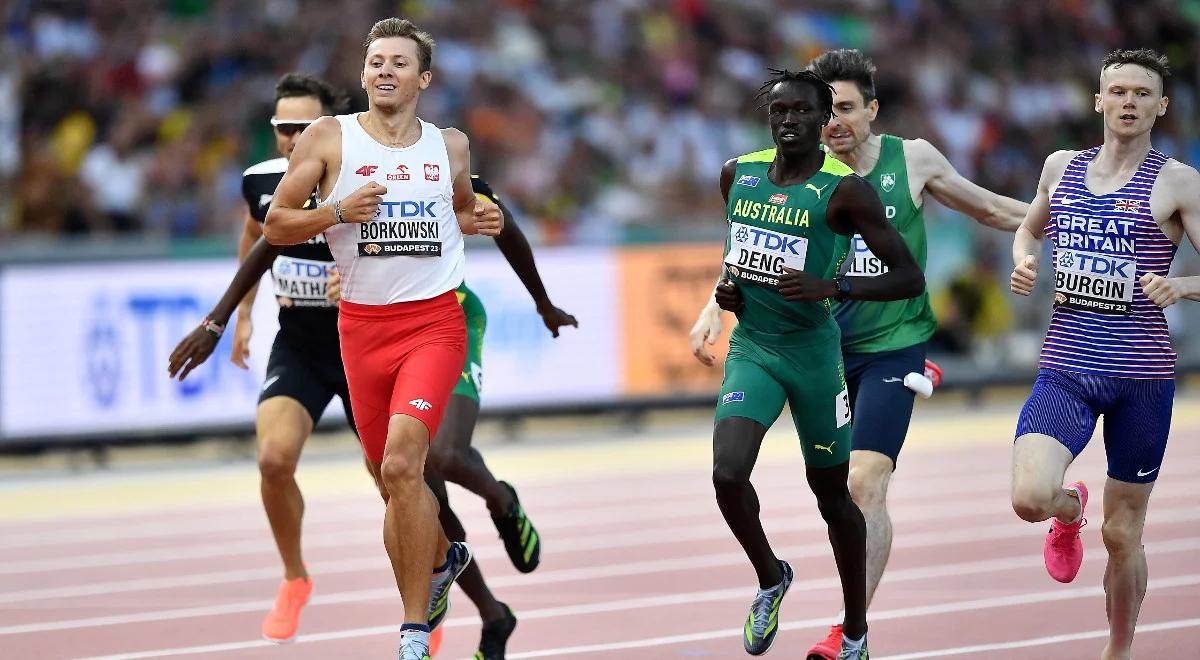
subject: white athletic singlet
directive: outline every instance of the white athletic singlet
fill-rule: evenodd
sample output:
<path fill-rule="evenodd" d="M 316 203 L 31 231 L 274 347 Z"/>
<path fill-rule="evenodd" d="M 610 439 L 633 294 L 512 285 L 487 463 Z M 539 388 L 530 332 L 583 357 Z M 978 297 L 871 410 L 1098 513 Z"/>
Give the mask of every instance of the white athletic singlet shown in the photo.
<path fill-rule="evenodd" d="M 445 143 L 440 128 L 421 120 L 422 135 L 414 145 L 402 148 L 386 147 L 369 136 L 354 114 L 337 116 L 342 131 L 341 166 L 334 188 L 320 204 L 331 205 L 373 180 L 387 189 L 374 220 L 362 223 L 344 223 L 324 231 L 342 277 L 342 298 L 353 303 L 379 305 L 430 299 L 458 287 L 463 282 L 464 262 L 463 238 L 453 207 L 452 173 Z"/>

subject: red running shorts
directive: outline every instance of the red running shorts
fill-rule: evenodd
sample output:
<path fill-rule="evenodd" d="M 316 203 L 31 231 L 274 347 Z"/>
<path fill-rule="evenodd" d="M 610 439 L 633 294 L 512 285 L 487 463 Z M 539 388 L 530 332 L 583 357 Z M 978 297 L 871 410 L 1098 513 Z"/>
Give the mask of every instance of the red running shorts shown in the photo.
<path fill-rule="evenodd" d="M 397 414 L 412 416 L 425 423 L 430 441 L 436 436 L 447 404 L 466 358 L 467 338 L 464 312 L 452 290 L 431 299 L 383 305 L 366 305 L 342 301 L 339 308 L 339 330 L 341 349 L 357 431 L 367 459 L 377 464 L 383 460 L 390 417 Z"/>

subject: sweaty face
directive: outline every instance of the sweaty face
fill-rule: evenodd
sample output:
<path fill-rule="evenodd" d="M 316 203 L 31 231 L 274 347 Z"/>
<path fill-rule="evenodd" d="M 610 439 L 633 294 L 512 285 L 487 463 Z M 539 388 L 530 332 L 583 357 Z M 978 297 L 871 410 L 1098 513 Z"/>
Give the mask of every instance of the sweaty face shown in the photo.
<path fill-rule="evenodd" d="M 432 74 L 428 71 L 420 72 L 419 50 L 416 41 L 405 37 L 391 37 L 374 40 L 368 48 L 360 81 L 373 107 L 401 107 L 413 102 L 428 85 Z"/>
<path fill-rule="evenodd" d="M 290 157 L 301 134 L 306 127 L 325 113 L 318 98 L 310 96 L 284 98 L 277 101 L 272 123 L 277 148 L 278 152 L 286 158 Z"/>
<path fill-rule="evenodd" d="M 1165 114 L 1168 99 L 1162 95 L 1162 81 L 1155 72 L 1134 64 L 1125 64 L 1108 68 L 1101 72 L 1100 91 L 1096 96 L 1096 111 L 1103 115 L 1106 129 L 1119 136 L 1136 136 L 1150 131 L 1158 117 Z"/>
<path fill-rule="evenodd" d="M 851 153 L 868 139 L 871 133 L 871 123 L 876 116 L 878 109 L 878 101 L 873 99 L 869 104 L 865 103 L 861 92 L 855 82 L 845 81 L 836 81 L 831 84 L 833 88 L 833 116 L 824 129 L 822 135 L 822 142 L 835 154 Z"/>
<path fill-rule="evenodd" d="M 812 85 L 802 82 L 784 82 L 776 85 L 768 94 L 768 118 L 773 141 L 781 151 L 794 152 L 801 152 L 815 149 L 820 139 L 822 126 L 825 119 L 817 92 Z"/>

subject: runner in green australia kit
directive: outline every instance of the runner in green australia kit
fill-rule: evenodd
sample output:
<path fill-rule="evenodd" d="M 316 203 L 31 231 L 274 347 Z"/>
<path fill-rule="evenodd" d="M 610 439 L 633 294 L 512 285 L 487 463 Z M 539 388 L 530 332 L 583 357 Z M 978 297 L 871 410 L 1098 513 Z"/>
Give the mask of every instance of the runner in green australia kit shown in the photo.
<path fill-rule="evenodd" d="M 926 293 L 910 299 L 888 302 L 845 301 L 834 304 L 834 313 L 842 332 L 841 343 L 853 416 L 849 481 L 850 493 L 865 516 L 868 540 L 867 573 L 867 600 L 869 604 L 884 571 L 892 543 L 892 529 L 886 506 L 887 489 L 911 418 L 915 393 L 904 386 L 905 375 L 924 371 L 925 344 L 937 326 Z M 1029 205 L 988 191 L 963 178 L 939 151 L 928 142 L 874 134 L 870 128 L 880 105 L 875 97 L 874 64 L 857 49 L 826 52 L 809 63 L 808 68 L 833 86 L 834 115 L 823 131 L 822 140 L 827 150 L 865 179 L 878 194 L 889 222 L 895 226 L 923 270 L 927 260 L 927 239 L 922 205 L 924 193 L 985 225 L 1010 232 L 1019 226 Z M 692 348 L 700 362 L 711 365 L 713 358 L 704 349 L 704 342 L 714 343 L 721 333 L 719 310 L 714 300 L 703 310 L 691 334 Z M 841 272 L 854 279 L 887 273 L 887 267 L 857 235 Z M 840 650 L 841 625 L 835 625 L 826 639 L 809 649 L 808 658 L 835 659 Z"/>
<path fill-rule="evenodd" d="M 763 85 L 774 148 L 728 161 L 721 172 L 721 189 L 727 205 L 726 275 L 716 289 L 718 305 L 737 314 L 740 322 L 733 335 L 715 420 L 713 481 L 720 509 L 757 573 L 759 588 L 744 628 L 744 649 L 754 656 L 768 651 L 778 630 L 781 601 L 793 579 L 792 567 L 775 557 L 759 520 L 759 502 L 749 478 L 766 432 L 789 402 L 806 462 L 806 476 L 827 526 L 842 584 L 845 606 L 844 658 L 866 659 L 865 524 L 847 489 L 850 408 L 842 366 L 839 329 L 831 311 L 831 299 L 892 300 L 920 295 L 924 285 L 922 273 L 897 231 L 886 220 L 877 196 L 851 169 L 819 149 L 821 130 L 832 115 L 832 89 L 810 72 L 773 71 L 778 75 Z M 872 279 L 838 277 L 851 237 L 859 234 L 890 271 Z"/>

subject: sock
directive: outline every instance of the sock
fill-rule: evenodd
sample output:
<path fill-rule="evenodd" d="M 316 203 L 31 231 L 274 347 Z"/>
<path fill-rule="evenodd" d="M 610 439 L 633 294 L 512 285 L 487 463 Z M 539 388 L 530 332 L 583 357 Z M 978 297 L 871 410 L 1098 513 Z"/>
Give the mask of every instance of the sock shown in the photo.
<path fill-rule="evenodd" d="M 406 624 L 401 625 L 401 637 L 402 641 L 411 639 L 422 643 L 428 649 L 430 640 L 430 630 L 427 624 Z"/>
<path fill-rule="evenodd" d="M 856 651 L 861 649 L 865 641 L 865 635 L 861 638 L 856 640 L 852 639 L 845 635 L 843 635 L 843 640 L 842 645 L 844 649 Z"/>
<path fill-rule="evenodd" d="M 445 562 L 441 565 L 433 569 L 433 574 L 439 574 L 443 573 L 449 569 L 453 561 L 453 544 L 447 552 Z"/>

